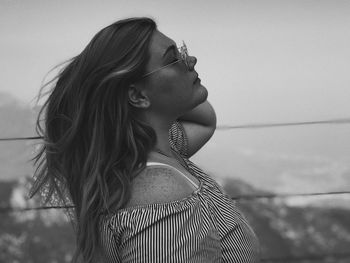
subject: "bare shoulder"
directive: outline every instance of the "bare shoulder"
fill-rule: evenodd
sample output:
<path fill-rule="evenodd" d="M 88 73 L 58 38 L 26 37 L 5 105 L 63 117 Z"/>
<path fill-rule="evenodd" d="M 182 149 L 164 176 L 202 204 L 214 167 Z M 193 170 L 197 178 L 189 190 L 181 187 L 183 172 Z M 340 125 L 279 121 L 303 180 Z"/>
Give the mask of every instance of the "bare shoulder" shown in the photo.
<path fill-rule="evenodd" d="M 174 169 L 166 167 L 158 166 L 153 166 L 151 167 L 147 167 L 139 174 L 134 179 L 132 183 L 131 193 L 131 197 L 129 201 L 125 207 L 129 207 L 139 205 L 151 204 L 156 203 L 164 203 L 182 199 L 190 195 L 194 190 L 188 185 L 183 177 L 179 172 Z"/>

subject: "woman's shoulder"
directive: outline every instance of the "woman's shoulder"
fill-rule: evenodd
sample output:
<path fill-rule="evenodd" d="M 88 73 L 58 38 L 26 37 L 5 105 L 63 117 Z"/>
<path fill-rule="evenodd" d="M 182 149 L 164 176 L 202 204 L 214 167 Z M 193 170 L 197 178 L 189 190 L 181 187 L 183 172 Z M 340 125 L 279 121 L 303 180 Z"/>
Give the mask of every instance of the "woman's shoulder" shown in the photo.
<path fill-rule="evenodd" d="M 163 204 L 180 201 L 192 195 L 194 190 L 188 184 L 179 171 L 170 167 L 154 165 L 148 166 L 133 179 L 131 186 L 131 193 L 130 198 L 124 208 L 126 208 L 156 204 Z"/>

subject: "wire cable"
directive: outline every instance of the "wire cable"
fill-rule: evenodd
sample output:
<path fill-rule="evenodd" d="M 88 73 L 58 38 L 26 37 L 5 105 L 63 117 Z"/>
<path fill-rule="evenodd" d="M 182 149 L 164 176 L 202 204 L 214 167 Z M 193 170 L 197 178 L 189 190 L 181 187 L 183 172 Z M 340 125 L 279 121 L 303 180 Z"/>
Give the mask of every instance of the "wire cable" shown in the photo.
<path fill-rule="evenodd" d="M 301 196 L 305 197 L 310 196 L 333 195 L 337 195 L 350 194 L 350 191 L 339 191 L 337 192 L 327 192 L 311 193 L 289 194 L 277 194 L 255 195 L 241 195 L 233 197 L 231 198 L 234 200 L 251 200 L 265 198 L 271 199 L 278 198 L 284 198 L 297 196 Z M 54 206 L 32 207 L 28 207 L 24 208 L 18 207 L 4 206 L 0 207 L 0 213 L 19 212 L 23 212 L 33 210 L 59 209 L 63 209 L 67 208 L 70 209 L 75 207 L 73 206 Z"/>
<path fill-rule="evenodd" d="M 20 212 L 23 212 L 39 210 L 57 209 L 71 209 L 75 207 L 76 206 L 52 206 L 34 207 L 24 207 L 26 208 L 18 207 L 7 206 L 4 206 L 0 207 L 0 213 Z"/>
<path fill-rule="evenodd" d="M 9 141 L 24 140 L 33 140 L 40 139 L 44 138 L 39 136 L 37 137 L 21 137 L 5 138 L 0 138 L 0 141 Z"/>
<path fill-rule="evenodd" d="M 235 126 L 227 125 L 218 125 L 217 128 L 219 130 L 228 130 L 232 129 L 249 128 L 259 128 L 274 127 L 289 126 L 304 125 L 325 124 L 350 124 L 350 118 L 341 118 L 337 119 L 332 119 L 320 121 L 295 122 L 279 123 L 270 123 L 248 124 Z M 35 140 L 44 138 L 40 136 L 35 136 L 33 137 L 22 137 L 4 138 L 0 138 L 0 141 L 6 141 L 25 140 Z"/>
<path fill-rule="evenodd" d="M 292 262 L 304 261 L 311 262 L 309 261 L 324 262 L 325 260 L 334 259 L 345 259 L 350 258 L 350 253 L 346 253 L 345 252 L 341 253 L 337 253 L 319 254 L 309 254 L 297 256 L 290 255 L 292 256 L 278 257 L 263 258 L 262 257 L 261 262 L 285 262 L 283 263 Z"/>
<path fill-rule="evenodd" d="M 350 191 L 332 191 L 330 192 L 325 192 L 307 193 L 287 194 L 272 194 L 244 195 L 233 196 L 232 199 L 235 200 L 242 200 L 263 199 L 267 199 L 284 198 L 301 196 L 303 197 L 312 196 L 316 196 L 333 195 L 337 195 L 350 194 Z"/>
<path fill-rule="evenodd" d="M 224 125 L 217 126 L 217 129 L 224 130 L 232 129 L 245 128 L 260 128 L 271 127 L 288 126 L 303 125 L 324 124 L 350 124 L 350 118 L 340 118 L 338 119 L 332 119 L 320 121 L 316 121 L 298 122 L 277 123 L 270 123 L 250 124 L 240 125 L 236 126 Z"/>

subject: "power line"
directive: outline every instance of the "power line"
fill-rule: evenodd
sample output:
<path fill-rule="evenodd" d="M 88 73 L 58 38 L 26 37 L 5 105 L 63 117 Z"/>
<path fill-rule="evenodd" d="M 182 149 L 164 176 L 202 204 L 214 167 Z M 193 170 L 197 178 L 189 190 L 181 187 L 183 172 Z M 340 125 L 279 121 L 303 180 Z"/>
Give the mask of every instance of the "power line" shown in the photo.
<path fill-rule="evenodd" d="M 265 123 L 255 124 L 237 125 L 239 126 L 221 125 L 216 128 L 223 130 L 233 129 L 242 128 L 260 128 L 269 127 L 288 126 L 302 125 L 321 124 L 349 124 L 350 122 L 350 118 L 344 118 L 342 119 L 334 119 L 319 121 L 296 122 L 278 123 Z"/>
<path fill-rule="evenodd" d="M 24 140 L 32 140 L 41 139 L 44 137 L 39 136 L 37 137 L 20 137 L 4 138 L 0 138 L 0 141 L 9 141 Z"/>
<path fill-rule="evenodd" d="M 292 256 L 278 257 L 263 258 L 262 257 L 261 262 L 281 262 L 285 263 L 289 262 L 308 261 L 314 261 L 318 262 L 323 261 L 330 259 L 343 259 L 350 258 L 350 253 L 344 253 L 346 252 L 342 253 L 338 253 L 318 254 L 311 254 L 296 256 L 290 255 Z"/>
<path fill-rule="evenodd" d="M 275 194 L 253 195 L 241 195 L 233 197 L 231 198 L 234 200 L 249 200 L 265 198 L 271 199 L 276 198 L 282 198 L 300 196 L 306 197 L 309 196 L 333 195 L 337 195 L 350 194 L 350 191 L 340 191 L 336 192 L 327 192 L 311 193 L 289 194 Z M 0 213 L 17 212 L 22 212 L 34 210 L 60 209 L 70 209 L 75 207 L 73 206 L 54 206 L 32 207 L 28 207 L 24 208 L 7 206 L 2 206 L 4 207 L 0 207 Z"/>
<path fill-rule="evenodd" d="M 265 194 L 249 195 L 245 195 L 233 196 L 232 199 L 237 200 L 241 200 L 264 199 L 284 198 L 302 196 L 304 197 L 309 196 L 316 196 L 333 195 L 337 195 L 350 194 L 350 191 L 332 191 L 330 192 L 324 192 L 308 193 L 288 194 Z"/>
<path fill-rule="evenodd" d="M 218 125 L 217 128 L 219 130 L 226 130 L 244 128 L 258 128 L 275 127 L 290 126 L 303 125 L 324 124 L 350 124 L 350 118 L 346 118 L 340 119 L 342 118 L 338 119 L 332 119 L 320 121 L 295 122 L 279 123 L 267 123 L 249 124 L 233 126 L 229 125 Z M 44 138 L 40 136 L 35 136 L 33 137 L 22 137 L 4 138 L 0 138 L 0 141 L 5 141 L 24 140 L 35 140 Z"/>
<path fill-rule="evenodd" d="M 2 206 L 4 207 L 0 207 L 0 213 L 20 212 L 24 212 L 28 211 L 39 210 L 58 209 L 71 209 L 75 207 L 76 206 L 52 206 L 34 207 L 28 207 L 24 208 L 8 206 Z"/>

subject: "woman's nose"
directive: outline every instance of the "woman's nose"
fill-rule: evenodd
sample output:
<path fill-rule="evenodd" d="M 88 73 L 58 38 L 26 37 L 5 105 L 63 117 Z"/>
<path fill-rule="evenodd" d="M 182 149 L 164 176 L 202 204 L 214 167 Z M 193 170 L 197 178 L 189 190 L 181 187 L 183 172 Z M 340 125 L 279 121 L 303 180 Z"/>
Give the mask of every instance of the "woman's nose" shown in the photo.
<path fill-rule="evenodd" d="M 196 65 L 197 61 L 197 58 L 193 56 L 189 56 L 189 62 L 188 60 L 189 70 L 193 70 L 195 65 Z"/>

